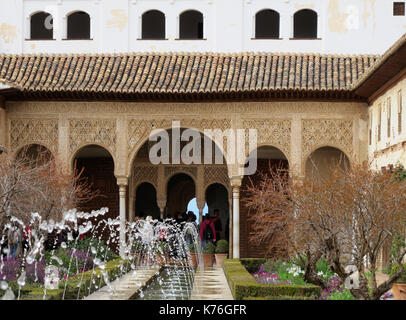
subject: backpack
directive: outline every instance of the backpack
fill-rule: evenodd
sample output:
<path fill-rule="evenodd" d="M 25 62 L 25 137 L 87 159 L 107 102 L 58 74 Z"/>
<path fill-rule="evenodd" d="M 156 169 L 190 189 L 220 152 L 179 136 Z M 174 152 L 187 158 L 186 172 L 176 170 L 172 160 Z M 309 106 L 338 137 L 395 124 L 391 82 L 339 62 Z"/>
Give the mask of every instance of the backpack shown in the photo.
<path fill-rule="evenodd" d="M 207 223 L 205 226 L 205 228 L 203 232 L 203 236 L 204 240 L 212 240 L 214 238 L 213 231 L 210 225 L 210 223 Z"/>
<path fill-rule="evenodd" d="M 217 217 L 213 219 L 213 221 L 216 232 L 221 232 L 222 230 L 222 226 L 221 219 L 218 217 Z"/>

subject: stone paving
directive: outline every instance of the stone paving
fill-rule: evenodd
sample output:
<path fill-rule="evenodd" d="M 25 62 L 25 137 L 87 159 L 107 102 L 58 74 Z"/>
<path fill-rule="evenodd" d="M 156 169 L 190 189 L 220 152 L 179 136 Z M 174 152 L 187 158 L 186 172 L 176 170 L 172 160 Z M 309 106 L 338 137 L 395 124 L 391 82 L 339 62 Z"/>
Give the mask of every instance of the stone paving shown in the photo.
<path fill-rule="evenodd" d="M 195 280 L 190 300 L 233 300 L 233 297 L 224 273 L 222 268 L 211 268 L 201 271 L 198 270 L 195 277 Z"/>
<path fill-rule="evenodd" d="M 110 283 L 114 293 L 110 293 L 108 286 L 105 286 L 99 290 L 84 298 L 84 300 L 128 300 L 138 290 L 145 285 L 147 281 L 153 277 L 156 272 L 160 269 L 158 267 L 154 268 L 144 269 L 139 269 L 130 272 L 118 279 Z"/>
<path fill-rule="evenodd" d="M 138 290 L 142 287 L 158 272 L 159 268 L 151 268 L 149 269 L 137 269 L 135 273 L 132 271 L 118 279 L 117 279 L 110 284 L 113 290 L 111 294 L 108 286 L 105 286 L 99 290 L 84 298 L 84 300 L 127 300 Z M 213 267 L 202 271 L 198 270 L 195 275 L 195 279 L 191 295 L 190 300 L 233 300 L 232 294 L 222 268 Z"/>

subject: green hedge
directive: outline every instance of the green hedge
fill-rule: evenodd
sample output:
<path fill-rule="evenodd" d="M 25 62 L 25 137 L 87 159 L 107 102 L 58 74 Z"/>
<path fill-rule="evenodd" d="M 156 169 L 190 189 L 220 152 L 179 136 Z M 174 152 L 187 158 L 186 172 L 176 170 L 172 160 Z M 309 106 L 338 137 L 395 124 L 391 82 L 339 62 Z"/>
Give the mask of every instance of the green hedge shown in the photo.
<path fill-rule="evenodd" d="M 239 260 L 241 261 L 241 262 L 248 272 L 252 274 L 258 271 L 259 267 L 267 261 L 265 258 L 244 258 Z"/>
<path fill-rule="evenodd" d="M 247 262 L 248 260 L 250 264 L 250 270 L 255 264 L 253 259 L 226 259 L 223 263 L 223 269 L 233 296 L 237 300 L 241 300 L 249 297 L 253 299 L 255 298 L 278 297 L 293 297 L 301 299 L 304 297 L 311 298 L 318 298 L 321 293 L 321 288 L 317 286 L 311 285 L 302 286 L 300 285 L 274 285 L 266 284 L 266 285 L 257 283 L 255 279 L 247 270 L 243 265 L 243 261 Z"/>
<path fill-rule="evenodd" d="M 52 290 L 46 290 L 46 300 L 62 300 L 66 283 L 66 289 L 64 299 L 68 300 L 71 299 L 81 299 L 90 294 L 98 290 L 106 284 L 100 268 L 95 268 L 94 270 L 90 270 L 83 273 L 78 274 L 67 279 L 59 282 L 59 288 Z M 104 270 L 107 272 L 109 282 L 114 281 L 122 273 L 130 272 L 130 262 L 121 259 L 118 259 L 107 262 Z M 42 300 L 44 295 L 44 288 L 39 284 L 31 284 L 21 287 L 20 294 L 20 300 Z M 16 281 L 9 282 L 9 286 L 13 291 L 17 298 L 19 288 Z M 4 291 L 0 290 L 0 296 L 4 295 Z"/>

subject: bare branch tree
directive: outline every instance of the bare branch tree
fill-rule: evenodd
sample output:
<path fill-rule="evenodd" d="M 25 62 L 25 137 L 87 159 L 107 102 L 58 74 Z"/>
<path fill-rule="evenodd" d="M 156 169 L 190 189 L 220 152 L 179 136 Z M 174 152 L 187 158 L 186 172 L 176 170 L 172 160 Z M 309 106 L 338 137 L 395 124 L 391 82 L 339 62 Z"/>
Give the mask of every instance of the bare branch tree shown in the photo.
<path fill-rule="evenodd" d="M 348 265 L 356 265 L 359 275 L 359 286 L 350 290 L 357 299 L 379 299 L 400 276 L 403 271 L 402 260 L 406 253 L 405 249 L 395 258 L 400 270 L 393 277 L 378 286 L 376 279 L 378 256 L 384 245 L 394 234 L 403 232 L 406 218 L 406 182 L 395 179 L 392 172 L 374 172 L 365 164 L 345 168 L 338 164 L 332 164 L 327 175 L 320 179 L 306 179 L 298 183 L 288 182 L 283 172 L 277 171 L 262 176 L 261 183 L 248 187 L 248 196 L 245 204 L 253 213 L 251 217 L 255 222 L 254 227 L 257 239 L 265 242 L 270 251 L 282 243 L 291 257 L 298 257 L 305 271 L 305 281 L 319 285 L 325 289 L 328 284 L 316 274 L 316 265 L 321 256 L 328 260 L 331 268 L 344 282 L 351 273 L 345 271 Z M 371 281 L 368 281 L 367 272 L 371 272 Z"/>

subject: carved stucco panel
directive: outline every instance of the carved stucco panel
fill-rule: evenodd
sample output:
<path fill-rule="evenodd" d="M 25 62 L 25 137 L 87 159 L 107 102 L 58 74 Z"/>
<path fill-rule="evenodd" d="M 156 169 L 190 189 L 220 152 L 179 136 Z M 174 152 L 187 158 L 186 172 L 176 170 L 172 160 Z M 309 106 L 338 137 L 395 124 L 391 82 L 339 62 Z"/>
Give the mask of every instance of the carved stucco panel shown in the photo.
<path fill-rule="evenodd" d="M 95 144 L 107 147 L 111 152 L 116 153 L 116 143 L 117 139 L 116 126 L 116 121 L 108 119 L 70 119 L 69 122 L 69 148 L 70 152 L 76 151 L 81 145 L 88 144 Z"/>
<path fill-rule="evenodd" d="M 10 145 L 11 149 L 15 151 L 20 148 L 27 145 L 32 144 L 41 144 L 48 148 L 51 151 L 55 153 L 58 151 L 58 119 L 11 119 L 10 122 Z"/>
<path fill-rule="evenodd" d="M 244 120 L 243 125 L 244 129 L 257 129 L 258 138 L 257 145 L 267 145 L 276 147 L 280 149 L 285 155 L 289 160 L 290 154 L 291 128 L 291 120 L 281 120 L 253 119 L 248 120 Z M 248 132 L 246 132 L 246 149 L 247 153 L 253 150 L 248 150 Z"/>
<path fill-rule="evenodd" d="M 134 166 L 133 170 L 133 174 L 132 178 L 135 184 L 138 185 L 142 182 L 148 182 L 152 184 L 156 189 L 158 185 L 158 166 Z"/>
<path fill-rule="evenodd" d="M 219 183 L 223 185 L 228 189 L 229 189 L 230 185 L 230 180 L 228 174 L 227 166 L 205 166 L 204 169 L 204 189 L 205 189 L 209 186 L 214 183 Z"/>
<path fill-rule="evenodd" d="M 310 154 L 312 152 L 319 147 L 328 146 L 336 147 L 344 152 L 351 158 L 353 157 L 353 121 L 349 120 L 333 119 L 335 120 L 321 119 L 310 119 L 308 120 L 302 120 L 302 161 L 304 162 Z"/>
<path fill-rule="evenodd" d="M 157 119 L 143 120 L 133 119 L 128 121 L 128 151 L 130 155 L 134 150 L 141 142 L 145 142 L 148 138 L 152 130 L 157 129 L 167 129 L 172 127 L 172 119 Z M 193 118 L 191 119 L 183 118 L 180 122 L 180 127 L 187 128 L 196 129 L 202 132 L 206 129 L 220 129 L 224 131 L 231 128 L 231 119 L 197 119 Z M 223 141 L 223 146 L 224 150 L 227 150 L 225 143 Z"/>
<path fill-rule="evenodd" d="M 166 165 L 164 173 L 166 182 L 170 176 L 171 177 L 178 173 L 185 173 L 190 175 L 194 180 L 195 181 L 197 181 L 197 167 L 195 166 L 167 166 Z"/>

